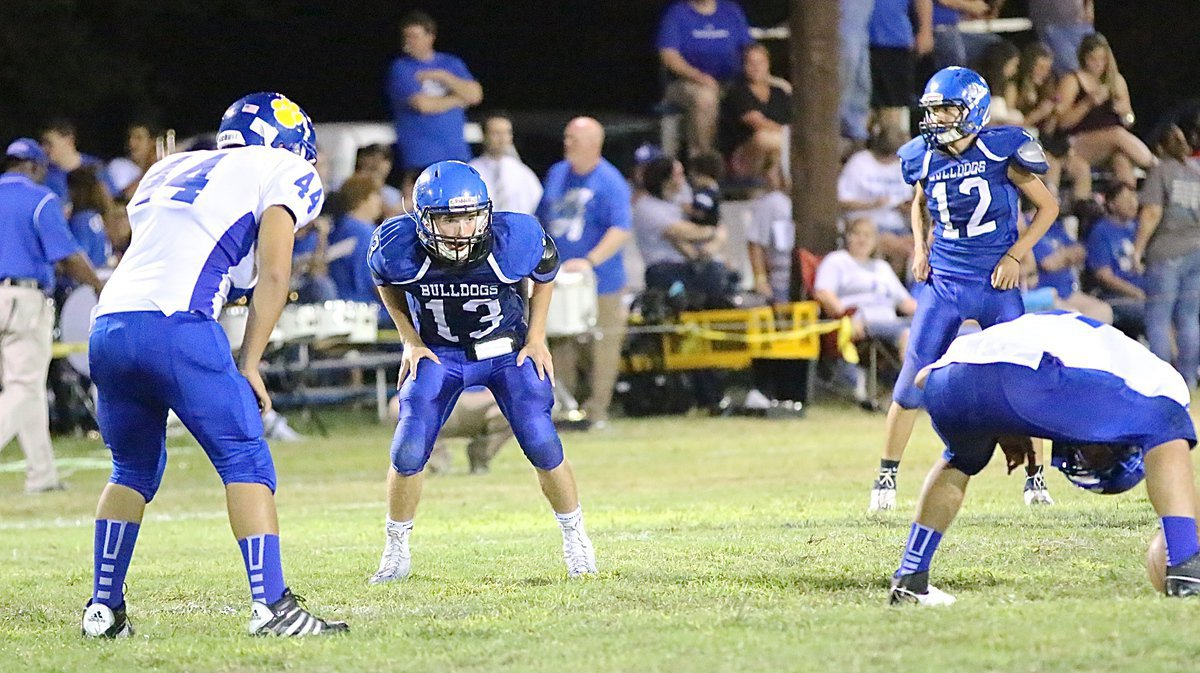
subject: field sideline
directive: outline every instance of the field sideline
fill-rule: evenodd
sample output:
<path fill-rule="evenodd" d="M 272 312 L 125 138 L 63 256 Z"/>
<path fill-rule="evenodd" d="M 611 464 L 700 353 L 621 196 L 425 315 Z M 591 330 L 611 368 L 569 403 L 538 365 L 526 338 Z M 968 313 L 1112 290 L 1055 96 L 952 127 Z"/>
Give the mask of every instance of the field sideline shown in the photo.
<path fill-rule="evenodd" d="M 562 562 L 558 529 L 516 444 L 509 442 L 486 477 L 467 477 L 463 452 L 455 445 L 455 473 L 429 479 L 413 537 L 414 576 L 405 583 L 368 587 L 382 545 L 383 479 L 391 428 L 368 422 L 366 413 L 330 414 L 331 438 L 275 446 L 285 572 L 290 584 L 318 614 L 351 622 L 349 637 L 297 642 L 247 637 L 248 593 L 239 553 L 227 526 L 220 481 L 191 439 L 175 439 L 162 491 L 150 507 L 128 579 L 130 615 L 139 634 L 131 641 L 87 642 L 78 635 L 80 610 L 91 592 L 91 515 L 107 473 L 98 441 L 57 441 L 59 457 L 76 466 L 68 492 L 26 498 L 15 444 L 4 451 L 0 476 L 0 672 L 142 669 L 157 671 L 808 671 L 1191 671 L 1200 657 L 1194 632 L 1200 601 L 1169 601 L 1152 592 L 1141 561 L 1156 520 L 1143 491 L 1107 498 L 1085 494 L 1054 473 L 1048 480 L 1058 506 L 1031 512 L 1021 503 L 1021 478 L 1006 476 L 999 458 L 973 483 L 962 515 L 934 560 L 935 583 L 959 597 L 958 605 L 942 610 L 893 609 L 886 606 L 886 583 L 898 560 L 921 481 L 936 455 L 936 437 L 923 418 L 901 472 L 899 512 L 875 519 L 865 514 L 870 479 L 877 462 L 884 418 L 827 403 L 799 421 L 666 418 L 615 422 L 606 432 L 564 435 L 579 481 L 601 575 L 570 582 Z"/>

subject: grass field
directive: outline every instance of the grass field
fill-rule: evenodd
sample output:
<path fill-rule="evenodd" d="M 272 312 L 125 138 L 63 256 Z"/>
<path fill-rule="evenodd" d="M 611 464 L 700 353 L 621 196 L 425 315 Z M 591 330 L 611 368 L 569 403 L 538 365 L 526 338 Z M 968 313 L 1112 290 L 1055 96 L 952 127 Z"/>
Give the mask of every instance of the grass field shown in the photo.
<path fill-rule="evenodd" d="M 1007 671 L 1195 671 L 1200 652 L 1195 632 L 1200 602 L 1169 601 L 1155 594 L 1145 579 L 1141 558 L 1156 521 L 1143 491 L 1105 499 L 1078 491 L 1057 475 L 1050 480 L 1057 507 L 1030 512 L 1021 504 L 1021 480 L 1005 476 L 999 459 L 973 483 L 962 515 L 943 544 L 934 565 L 935 583 L 959 597 L 958 605 L 938 611 L 886 606 L 886 585 L 899 557 L 921 480 L 936 454 L 934 434 L 923 419 L 901 474 L 899 512 L 874 519 L 864 512 L 882 433 L 882 417 L 827 405 L 796 421 L 667 418 L 616 422 L 607 432 L 564 436 L 579 479 L 601 573 L 578 582 L 565 578 L 558 529 L 519 450 L 510 443 L 485 477 L 466 476 L 462 452 L 456 449 L 456 473 L 430 478 L 413 537 L 414 577 L 381 588 L 366 585 L 382 546 L 383 481 L 390 430 L 350 411 L 331 418 L 331 437 L 275 447 L 285 569 L 290 584 L 321 615 L 348 620 L 354 631 L 344 638 L 304 641 L 257 640 L 244 634 L 249 595 L 238 550 L 228 530 L 219 480 L 191 440 L 175 440 L 163 489 L 149 510 L 128 579 L 130 615 L 139 633 L 130 641 L 82 641 L 77 620 L 91 589 L 92 511 L 108 470 L 98 442 L 59 441 L 59 456 L 74 466 L 69 492 L 23 497 L 15 445 L 5 451 L 0 473 L 0 671 L 294 671 Z"/>

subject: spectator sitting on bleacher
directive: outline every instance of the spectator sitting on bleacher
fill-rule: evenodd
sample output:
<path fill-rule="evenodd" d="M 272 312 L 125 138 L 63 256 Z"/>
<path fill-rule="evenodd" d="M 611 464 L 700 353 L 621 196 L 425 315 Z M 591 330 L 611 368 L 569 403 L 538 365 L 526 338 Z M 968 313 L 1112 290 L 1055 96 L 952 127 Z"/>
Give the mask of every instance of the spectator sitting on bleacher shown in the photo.
<path fill-rule="evenodd" d="M 1080 68 L 1061 78 L 1058 85 L 1057 106 L 1058 126 L 1070 136 L 1073 150 L 1092 167 L 1109 166 L 1118 181 L 1136 187 L 1135 166 L 1146 169 L 1154 165 L 1154 157 L 1146 145 L 1126 128 L 1132 124 L 1134 119 L 1126 80 L 1120 73 L 1108 42 L 1101 34 L 1096 33 L 1084 38 L 1079 48 Z"/>
<path fill-rule="evenodd" d="M 718 308 L 725 304 L 729 290 L 729 270 L 715 258 L 725 238 L 724 227 L 699 225 L 686 219 L 682 206 L 674 199 L 684 186 L 685 180 L 682 163 L 668 157 L 652 160 L 645 168 L 643 178 L 647 194 L 634 203 L 632 217 L 636 243 L 646 266 L 645 280 L 647 289 L 670 290 L 674 284 L 681 283 L 688 296 L 688 309 Z"/>
<path fill-rule="evenodd" d="M 743 60 L 744 76 L 731 86 L 721 106 L 720 139 L 721 150 L 728 157 L 731 174 L 743 178 L 762 178 L 767 165 L 777 163 L 791 119 L 791 91 L 789 85 L 771 76 L 768 50 L 761 44 L 752 43 L 745 51 Z"/>
<path fill-rule="evenodd" d="M 1025 125 L 1025 118 L 1018 105 L 1019 101 L 1017 79 L 1021 52 L 1010 42 L 1002 39 L 987 47 L 979 66 L 979 73 L 987 83 L 992 95 L 989 113 L 989 125 L 1007 125 L 1020 126 Z"/>
<path fill-rule="evenodd" d="M 1103 301 L 1080 291 L 1080 274 L 1087 257 L 1087 250 L 1063 227 L 1063 220 L 1055 220 L 1047 232 L 1032 248 L 1037 265 L 1037 288 L 1052 288 L 1055 293 L 1053 304 L 1058 309 L 1076 311 L 1103 323 L 1112 324 L 1113 314 L 1111 307 Z"/>
<path fill-rule="evenodd" d="M 97 177 L 93 169 L 88 167 L 82 167 L 70 172 L 67 176 L 68 193 L 71 203 L 71 213 L 68 219 L 68 225 L 76 241 L 93 266 L 98 269 L 109 266 L 109 259 L 112 249 L 106 230 L 105 218 L 113 207 L 112 199 Z"/>
<path fill-rule="evenodd" d="M 336 286 L 338 299 L 357 302 L 380 303 L 367 261 L 367 253 L 371 239 L 383 210 L 383 203 L 378 183 L 370 176 L 361 175 L 348 178 L 339 191 L 345 212 L 337 219 L 329 236 L 329 274 Z"/>
<path fill-rule="evenodd" d="M 754 279 L 753 290 L 771 303 L 782 304 L 793 300 L 791 274 L 795 237 L 791 196 L 787 193 L 788 185 L 779 165 L 772 165 L 767 168 L 767 190 L 755 199 L 751 205 L 752 213 L 746 228 L 747 251 Z"/>
<path fill-rule="evenodd" d="M 897 151 L 909 138 L 896 127 L 876 126 L 869 140 L 867 148 L 852 155 L 843 166 L 837 185 L 839 205 L 844 212 L 843 217 L 848 222 L 862 217 L 871 219 L 878 228 L 878 246 L 880 254 L 899 273 L 904 273 L 909 265 L 908 260 L 914 247 L 909 217 L 913 188 L 904 181 Z"/>
<path fill-rule="evenodd" d="M 753 42 L 746 17 L 740 6 L 731 0 L 679 0 L 667 8 L 660 24 L 656 44 L 662 65 L 671 81 L 666 85 L 665 100 L 685 112 L 687 148 L 690 155 L 712 150 L 714 146 L 722 88 L 741 74 L 743 50 Z"/>
<path fill-rule="evenodd" d="M 109 181 L 104 162 L 99 158 L 79 152 L 77 148 L 77 134 L 75 125 L 69 120 L 64 118 L 56 118 L 49 121 L 44 127 L 40 138 L 42 146 L 49 158 L 50 162 L 43 184 L 52 190 L 68 206 L 67 174 L 83 166 L 95 169 L 97 176 L 111 195 L 115 192 Z"/>
<path fill-rule="evenodd" d="M 503 113 L 495 112 L 486 117 L 482 123 L 483 137 L 483 154 L 467 162 L 481 174 L 492 202 L 493 211 L 517 212 L 531 215 L 535 214 L 543 192 L 542 184 L 535 173 L 518 157 L 513 140 L 513 125 L 510 118 Z"/>
<path fill-rule="evenodd" d="M 856 338 L 869 338 L 883 341 L 895 347 L 901 359 L 905 353 L 912 316 L 916 309 L 916 303 L 888 263 L 874 257 L 877 235 L 875 224 L 869 218 L 858 218 L 848 224 L 846 230 L 846 248 L 826 254 L 817 269 L 814 284 L 814 294 L 826 317 L 840 317 L 853 309 L 852 321 Z M 877 410 L 877 402 L 868 398 L 865 371 L 856 367 L 854 375 L 856 401 L 865 409 Z"/>
<path fill-rule="evenodd" d="M 1087 268 L 1095 282 L 1098 295 L 1113 307 L 1113 325 L 1133 339 L 1140 338 L 1144 332 L 1145 306 L 1146 297 L 1144 276 L 1138 269 L 1134 261 L 1134 241 L 1137 228 L 1138 199 L 1135 190 L 1117 182 L 1105 192 L 1106 216 L 1094 224 L 1087 238 Z"/>
<path fill-rule="evenodd" d="M 427 166 L 442 160 L 468 161 L 471 157 L 463 132 L 466 119 L 465 109 L 479 104 L 483 97 L 482 88 L 460 58 L 449 54 L 435 51 L 436 23 L 429 14 L 419 10 L 408 13 L 402 20 L 400 26 L 405 55 L 392 63 L 388 77 L 387 88 L 395 124 L 400 165 L 404 172 L 404 191 L 409 192 L 417 174 Z"/>
<path fill-rule="evenodd" d="M 127 127 L 126 156 L 114 159 L 108 164 L 107 171 L 114 190 L 114 196 L 130 199 L 147 169 L 157 161 L 156 137 L 158 133 L 157 127 L 148 121 L 134 121 Z"/>
<path fill-rule="evenodd" d="M 323 214 L 297 232 L 296 240 L 293 246 L 293 270 L 292 289 L 296 290 L 298 302 L 304 304 L 319 303 L 338 299 L 337 287 L 329 276 L 328 251 L 328 241 L 331 225 L 331 219 Z"/>
<path fill-rule="evenodd" d="M 707 152 L 695 156 L 690 162 L 688 180 L 691 190 L 691 201 L 683 205 L 688 220 L 705 226 L 716 226 L 720 221 L 721 196 L 719 183 L 723 176 L 722 157 L 715 152 Z"/>
<path fill-rule="evenodd" d="M 1073 201 L 1078 202 L 1092 198 L 1092 182 L 1090 165 L 1072 150 L 1066 135 L 1057 128 L 1056 103 L 1056 83 L 1053 71 L 1053 57 L 1049 48 L 1040 42 L 1034 42 L 1027 45 L 1021 52 L 1016 79 L 1016 109 L 1024 115 L 1024 125 L 1038 132 L 1040 141 L 1047 153 L 1048 170 L 1044 179 L 1052 191 L 1057 192 L 1064 172 L 1071 178 Z"/>
<path fill-rule="evenodd" d="M 393 164 L 392 153 L 386 145 L 380 144 L 371 144 L 359 148 L 356 154 L 354 175 L 366 175 L 375 179 L 380 188 L 380 194 L 383 201 L 383 215 L 385 219 L 399 215 L 404 212 L 403 196 L 400 190 L 386 182 L 392 170 Z"/>

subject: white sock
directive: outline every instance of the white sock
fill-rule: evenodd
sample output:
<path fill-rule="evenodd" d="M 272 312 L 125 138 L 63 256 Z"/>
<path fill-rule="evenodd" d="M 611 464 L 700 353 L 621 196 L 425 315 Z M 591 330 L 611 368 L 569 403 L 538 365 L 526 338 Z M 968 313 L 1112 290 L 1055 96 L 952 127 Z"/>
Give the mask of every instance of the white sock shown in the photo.
<path fill-rule="evenodd" d="M 582 508 L 581 505 L 572 512 L 564 514 L 555 512 L 555 517 L 562 528 L 576 528 L 581 526 L 583 522 Z"/>
<path fill-rule="evenodd" d="M 386 531 L 389 536 L 401 536 L 405 535 L 411 531 L 413 527 L 413 520 L 399 521 L 392 520 L 389 516 L 386 521 Z"/>

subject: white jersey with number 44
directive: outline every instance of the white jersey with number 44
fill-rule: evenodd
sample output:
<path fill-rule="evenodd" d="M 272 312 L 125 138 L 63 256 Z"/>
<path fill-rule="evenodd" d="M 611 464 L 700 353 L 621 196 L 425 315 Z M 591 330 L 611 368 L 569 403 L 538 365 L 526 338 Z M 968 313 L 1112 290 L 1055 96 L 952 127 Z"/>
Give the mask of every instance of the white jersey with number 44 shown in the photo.
<path fill-rule="evenodd" d="M 196 312 L 215 319 L 233 288 L 248 289 L 254 286 L 256 275 L 254 256 L 261 216 L 270 206 L 283 206 L 293 215 L 297 230 L 319 215 L 324 199 L 321 181 L 313 166 L 295 154 L 276 148 L 249 146 L 221 150 L 186 152 L 170 156 L 153 165 L 143 178 L 128 207 L 132 236 L 130 246 L 101 294 L 92 317 L 130 311 Z"/>

